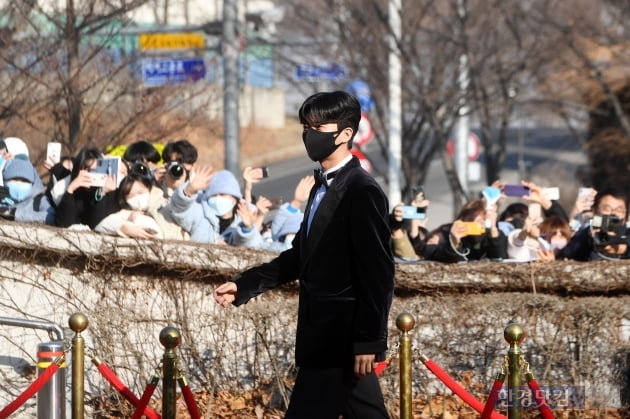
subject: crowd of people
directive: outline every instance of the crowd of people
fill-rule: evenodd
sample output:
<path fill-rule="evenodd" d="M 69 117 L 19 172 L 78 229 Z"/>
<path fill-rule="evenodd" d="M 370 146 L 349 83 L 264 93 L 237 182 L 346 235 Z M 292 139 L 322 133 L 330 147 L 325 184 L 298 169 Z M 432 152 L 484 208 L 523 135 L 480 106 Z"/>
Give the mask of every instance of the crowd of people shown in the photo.
<path fill-rule="evenodd" d="M 581 188 L 572 208 L 567 212 L 556 199 L 551 199 L 545 188 L 531 182 L 521 181 L 519 186 L 523 191 L 522 196 L 506 195 L 506 183 L 498 181 L 485 189 L 480 198 L 467 202 L 452 222 L 441 225 L 431 231 L 427 230 L 428 217 L 405 217 L 401 208 L 405 208 L 404 202 L 395 206 L 390 215 L 393 252 L 398 263 L 417 262 L 423 260 L 451 263 L 477 260 L 500 261 L 532 261 L 547 262 L 555 260 L 573 260 L 582 261 L 627 259 L 630 254 L 628 243 L 630 237 L 627 222 L 628 201 L 623 191 L 614 189 L 596 190 L 592 188 Z M 421 196 L 415 198 L 409 205 L 419 207 L 417 213 L 426 214 L 430 202 Z M 501 203 L 508 200 L 513 201 L 502 208 Z"/>
<path fill-rule="evenodd" d="M 0 139 L 0 217 L 9 220 L 38 223 L 73 229 L 90 230 L 114 236 L 142 239 L 170 239 L 240 246 L 279 252 L 290 248 L 293 237 L 299 228 L 303 217 L 302 204 L 307 200 L 314 181 L 312 176 L 301 179 L 296 186 L 293 200 L 283 204 L 269 217 L 272 203 L 268 198 L 252 195 L 252 185 L 263 178 L 262 168 L 246 167 L 242 174 L 243 189 L 234 173 L 197 164 L 198 152 L 195 146 L 186 139 L 168 142 L 160 153 L 153 144 L 146 141 L 137 141 L 127 146 L 122 157 L 108 155 L 93 147 L 82 148 L 75 156 L 63 156 L 56 161 L 47 160 L 43 165 L 49 176 L 45 184 L 30 159 L 27 143 L 16 137 Z"/>
<path fill-rule="evenodd" d="M 275 207 L 267 197 L 254 195 L 254 185 L 264 177 L 263 168 L 245 167 L 239 180 L 233 173 L 197 164 L 198 152 L 195 146 L 185 139 L 168 142 L 161 153 L 148 141 L 138 141 L 129 145 L 121 158 L 107 155 L 96 148 L 86 147 L 73 156 L 61 156 L 58 161 L 45 161 L 44 166 L 49 175 L 46 185 L 31 161 L 27 144 L 19 138 L 10 137 L 0 141 L 0 217 L 21 222 L 32 222 L 76 229 L 87 229 L 110 235 L 142 239 L 171 239 L 239 246 L 278 252 L 288 249 L 303 220 L 304 206 L 315 183 L 314 176 L 306 176 L 297 183 L 291 200 Z M 466 203 L 452 222 L 428 229 L 429 202 L 419 190 L 409 204 L 400 203 L 392 208 L 390 218 L 392 251 L 398 263 L 413 263 L 425 260 L 451 263 L 476 260 L 525 261 L 624 259 L 630 254 L 626 224 L 628 201 L 623 191 L 582 188 L 570 211 L 566 211 L 557 200 L 550 199 L 545 189 L 531 182 L 520 182 L 527 193 L 506 205 L 505 183 L 498 181 L 486 189 L 494 189 L 496 193 Z M 407 214 L 409 208 L 418 210 Z"/>

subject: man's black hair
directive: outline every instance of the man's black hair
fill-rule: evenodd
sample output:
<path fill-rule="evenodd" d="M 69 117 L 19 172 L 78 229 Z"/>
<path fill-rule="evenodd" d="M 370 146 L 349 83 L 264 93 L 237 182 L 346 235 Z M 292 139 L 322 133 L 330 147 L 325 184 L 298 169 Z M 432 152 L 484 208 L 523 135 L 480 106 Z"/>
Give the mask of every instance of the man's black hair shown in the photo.
<path fill-rule="evenodd" d="M 170 162 L 172 153 L 176 153 L 180 155 L 180 163 L 191 164 L 195 164 L 198 158 L 198 153 L 196 147 L 186 139 L 181 139 L 177 141 L 167 143 L 165 147 L 162 152 L 162 160 L 165 162 Z"/>
<path fill-rule="evenodd" d="M 354 131 L 348 144 L 350 148 L 352 145 L 352 141 L 358 130 L 359 123 L 361 119 L 361 108 L 357 99 L 349 93 L 342 91 L 335 91 L 333 92 L 320 92 L 312 95 L 305 100 L 298 112 L 300 123 L 310 127 L 317 127 L 329 123 L 337 123 L 339 131 L 349 127 Z"/>
<path fill-rule="evenodd" d="M 628 196 L 625 192 L 618 188 L 610 187 L 605 187 L 604 189 L 598 190 L 594 200 L 593 208 L 596 211 L 602 198 L 605 196 L 611 196 L 615 198 L 623 201 L 627 214 L 628 206 Z"/>
<path fill-rule="evenodd" d="M 137 161 L 150 162 L 156 164 L 160 161 L 161 157 L 159 153 L 155 147 L 147 141 L 141 140 L 133 143 L 128 146 L 123 156 L 123 160 L 129 163 L 132 163 Z"/>

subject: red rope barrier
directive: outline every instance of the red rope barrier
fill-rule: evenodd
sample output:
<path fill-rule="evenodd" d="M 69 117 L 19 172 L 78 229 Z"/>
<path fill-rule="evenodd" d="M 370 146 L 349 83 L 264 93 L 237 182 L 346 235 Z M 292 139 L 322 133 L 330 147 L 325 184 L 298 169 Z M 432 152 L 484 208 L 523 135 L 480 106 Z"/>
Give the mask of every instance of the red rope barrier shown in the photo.
<path fill-rule="evenodd" d="M 376 376 L 380 376 L 389 364 L 389 362 L 385 361 L 375 362 L 375 365 L 376 363 L 374 371 L 376 375 Z"/>
<path fill-rule="evenodd" d="M 191 390 L 184 377 L 180 377 L 178 380 L 185 402 L 189 412 L 192 419 L 200 419 L 201 417 L 193 394 Z"/>
<path fill-rule="evenodd" d="M 552 411 L 546 401 L 544 397 L 536 380 L 532 379 L 528 381 L 528 385 L 533 394 L 540 412 L 543 418 L 544 419 L 554 419 L 554 415 Z"/>
<path fill-rule="evenodd" d="M 494 407 L 498 399 L 499 393 L 503 385 L 504 377 L 501 379 L 497 378 L 494 383 L 489 396 L 484 407 L 481 419 L 490 419 L 492 414 L 494 411 Z"/>
<path fill-rule="evenodd" d="M 148 404 L 156 388 L 159 380 L 155 376 L 147 386 L 140 400 L 132 417 L 132 419 L 139 419 L 142 417 L 145 410 L 148 406 Z"/>
<path fill-rule="evenodd" d="M 137 407 L 140 401 L 136 395 L 117 377 L 109 367 L 95 358 L 92 360 L 99 371 L 121 395 L 135 407 Z M 152 408 L 147 406 L 144 410 L 144 414 L 150 419 L 161 419 L 161 415 L 159 414 Z"/>
<path fill-rule="evenodd" d="M 477 399 L 469 393 L 443 370 L 433 361 L 429 359 L 423 360 L 424 365 L 439 379 L 458 396 L 475 410 L 480 413 L 484 410 L 484 405 Z M 493 411 L 490 417 L 492 419 L 507 419 L 505 416 Z"/>
<path fill-rule="evenodd" d="M 39 391 L 52 377 L 59 369 L 59 365 L 55 362 L 52 362 L 32 384 L 16 399 L 0 411 L 0 418 L 7 418 L 26 402 L 29 399 Z"/>

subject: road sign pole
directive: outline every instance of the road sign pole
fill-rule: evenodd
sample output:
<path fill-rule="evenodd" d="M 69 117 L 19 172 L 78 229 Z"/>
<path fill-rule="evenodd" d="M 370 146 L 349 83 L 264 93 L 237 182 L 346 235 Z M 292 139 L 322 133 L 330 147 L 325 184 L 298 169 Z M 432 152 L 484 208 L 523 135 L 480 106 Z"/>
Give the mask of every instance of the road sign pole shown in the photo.
<path fill-rule="evenodd" d="M 460 114 L 457 126 L 456 141 L 454 153 L 455 153 L 455 164 L 461 187 L 463 192 L 468 195 L 468 160 L 469 124 L 468 107 L 466 101 L 466 92 L 468 85 L 468 64 L 466 54 L 460 55 L 460 68 L 459 85 L 463 103 L 460 109 Z"/>
<path fill-rule="evenodd" d="M 389 71 L 388 75 L 389 81 L 389 129 L 388 138 L 389 142 L 388 165 L 388 189 L 390 206 L 397 205 L 401 200 L 400 174 L 402 147 L 401 143 L 402 121 L 401 80 L 401 63 L 400 52 L 397 46 L 397 41 L 401 36 L 401 21 L 400 16 L 402 0 L 389 0 L 389 21 L 391 29 L 389 36 Z"/>
<path fill-rule="evenodd" d="M 237 176 L 240 172 L 239 109 L 238 57 L 239 53 L 239 40 L 236 33 L 237 11 L 237 7 L 236 0 L 224 0 L 223 7 L 223 51 L 224 73 L 224 110 L 225 168 Z"/>

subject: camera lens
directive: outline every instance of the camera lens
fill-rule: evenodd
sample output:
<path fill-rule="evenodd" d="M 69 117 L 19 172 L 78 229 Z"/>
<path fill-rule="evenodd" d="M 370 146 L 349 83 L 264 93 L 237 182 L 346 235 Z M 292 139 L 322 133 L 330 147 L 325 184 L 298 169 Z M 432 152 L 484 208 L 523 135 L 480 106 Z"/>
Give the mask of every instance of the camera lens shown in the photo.
<path fill-rule="evenodd" d="M 170 162 L 167 169 L 170 177 L 176 180 L 181 178 L 184 175 L 185 171 L 183 165 L 177 162 Z"/>
<path fill-rule="evenodd" d="M 150 168 L 144 163 L 140 161 L 137 161 L 132 165 L 131 172 L 134 173 L 146 176 L 150 176 L 151 174 Z"/>

